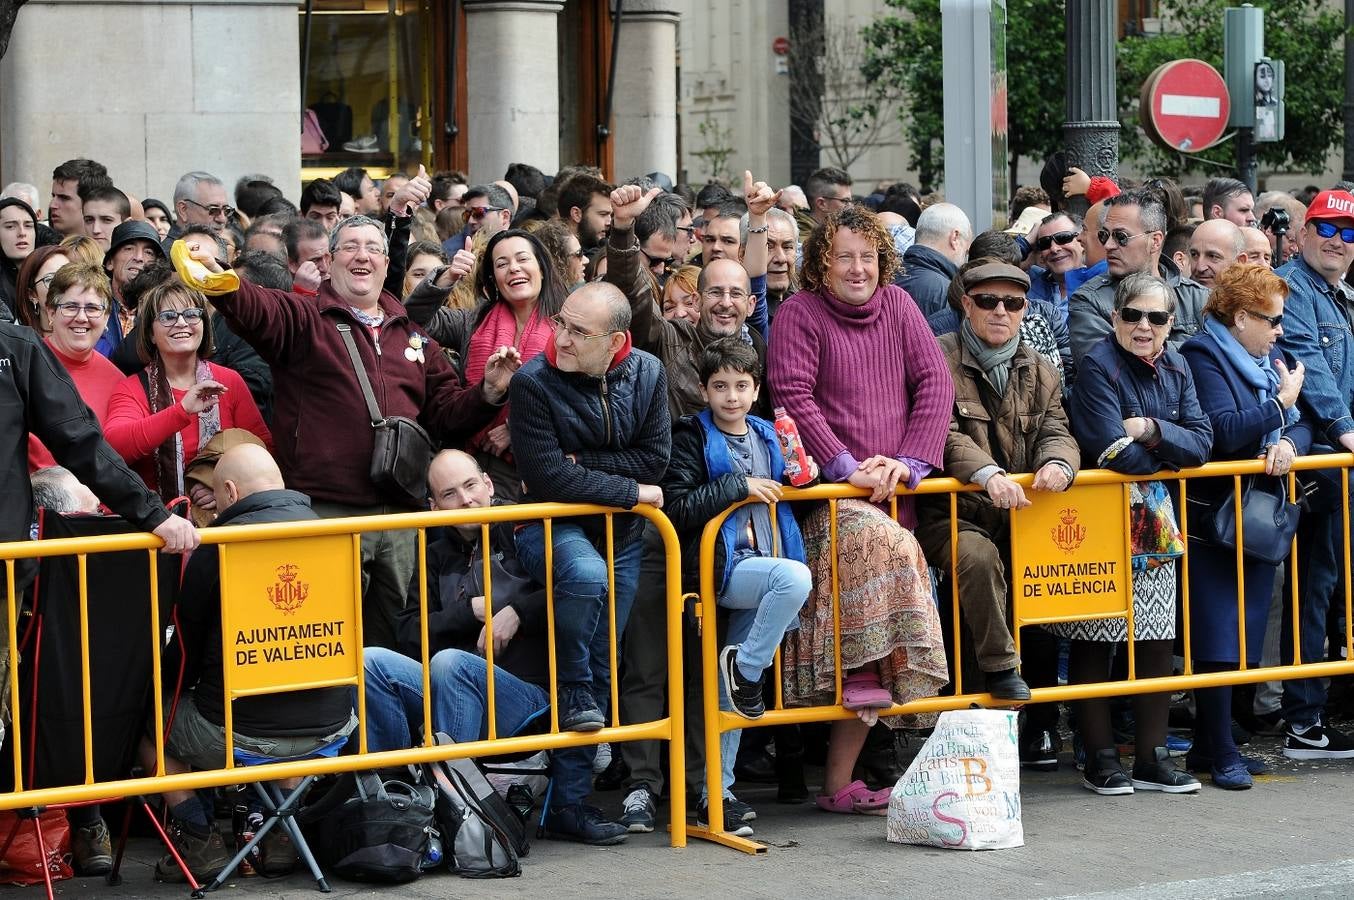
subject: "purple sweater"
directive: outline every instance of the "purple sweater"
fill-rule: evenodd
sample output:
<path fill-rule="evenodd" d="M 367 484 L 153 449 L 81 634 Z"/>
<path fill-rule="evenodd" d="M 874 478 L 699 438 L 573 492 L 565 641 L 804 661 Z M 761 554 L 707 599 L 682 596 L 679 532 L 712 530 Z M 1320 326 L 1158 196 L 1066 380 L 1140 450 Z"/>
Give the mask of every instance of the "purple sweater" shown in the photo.
<path fill-rule="evenodd" d="M 913 471 L 912 486 L 933 468 L 941 468 L 955 392 L 945 358 L 922 313 L 907 292 L 892 284 L 880 287 L 866 304 L 857 307 L 842 302 L 827 292 L 801 290 L 780 305 L 772 328 L 768 357 L 768 383 L 777 406 L 783 406 L 797 424 L 807 450 L 821 463 L 826 481 L 845 482 L 861 461 L 877 454 L 905 460 Z M 899 516 L 905 527 L 916 528 L 911 499 L 899 498 Z"/>

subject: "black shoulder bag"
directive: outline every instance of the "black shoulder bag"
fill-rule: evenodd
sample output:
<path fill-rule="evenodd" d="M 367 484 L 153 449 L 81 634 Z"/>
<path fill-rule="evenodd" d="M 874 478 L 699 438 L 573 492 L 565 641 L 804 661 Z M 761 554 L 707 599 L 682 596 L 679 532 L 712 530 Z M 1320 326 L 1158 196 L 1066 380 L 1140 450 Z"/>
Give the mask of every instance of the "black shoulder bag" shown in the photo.
<path fill-rule="evenodd" d="M 1242 493 L 1243 554 L 1246 558 L 1271 565 L 1281 564 L 1289 555 L 1300 516 L 1300 506 L 1289 502 L 1281 480 L 1278 494 L 1260 481 L 1262 475 L 1253 476 Z M 1236 546 L 1235 510 L 1237 493 L 1232 491 L 1213 509 L 1211 526 L 1215 543 L 1234 550 Z"/>
<path fill-rule="evenodd" d="M 400 416 L 384 417 L 380 411 L 348 324 L 341 323 L 336 326 L 343 338 L 368 409 L 374 434 L 374 444 L 370 472 L 371 481 L 409 506 L 424 507 L 427 497 L 427 472 L 436 449 L 431 437 L 415 420 Z"/>

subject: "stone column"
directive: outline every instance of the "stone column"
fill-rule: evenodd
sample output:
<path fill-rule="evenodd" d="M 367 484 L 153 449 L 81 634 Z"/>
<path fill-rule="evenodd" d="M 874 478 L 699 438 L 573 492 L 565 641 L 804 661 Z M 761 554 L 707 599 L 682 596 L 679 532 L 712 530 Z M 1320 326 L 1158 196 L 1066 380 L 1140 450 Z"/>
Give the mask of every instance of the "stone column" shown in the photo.
<path fill-rule="evenodd" d="M 672 0 L 625 0 L 617 40 L 617 68 L 612 108 L 615 178 L 620 180 L 657 170 L 677 181 L 677 28 L 679 17 Z"/>
<path fill-rule="evenodd" d="M 564 0 L 465 0 L 468 110 L 467 121 L 471 181 L 482 183 L 502 178 L 510 162 L 526 162 L 552 174 L 559 169 L 559 113 L 557 19 Z"/>
<path fill-rule="evenodd" d="M 1119 123 L 1117 119 L 1116 83 L 1116 48 L 1117 26 L 1115 0 L 1077 0 L 1066 5 L 1066 117 L 1064 135 L 1069 165 L 1083 169 L 1089 176 L 1101 175 L 1117 179 Z"/>
<path fill-rule="evenodd" d="M 223 180 L 229 193 L 239 175 L 266 172 L 293 199 L 300 194 L 299 26 L 296 3 L 285 0 L 136 0 L 29 0 L 19 11 L 8 51 L 0 64 L 0 183 L 17 180 L 37 184 L 46 204 L 52 168 L 67 159 L 84 156 L 104 163 L 117 186 L 141 198 L 154 197 L 170 202 L 177 178 L 189 171 L 205 169 Z M 79 48 L 66 62 L 54 63 L 53 48 Z"/>

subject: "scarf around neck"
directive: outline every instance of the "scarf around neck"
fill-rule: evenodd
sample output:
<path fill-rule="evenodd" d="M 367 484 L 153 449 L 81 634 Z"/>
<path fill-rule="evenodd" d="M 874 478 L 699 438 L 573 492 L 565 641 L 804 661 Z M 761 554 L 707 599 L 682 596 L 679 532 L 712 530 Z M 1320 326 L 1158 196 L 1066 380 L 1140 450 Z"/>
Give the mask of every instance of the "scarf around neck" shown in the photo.
<path fill-rule="evenodd" d="M 1012 360 L 1019 346 L 1021 338 L 1018 333 L 1002 345 L 995 347 L 990 346 L 977 336 L 969 321 L 966 319 L 961 323 L 960 332 L 961 339 L 1000 396 L 1004 396 L 1009 376 Z"/>
<path fill-rule="evenodd" d="M 159 446 L 155 452 L 156 490 L 166 504 L 184 495 L 184 466 L 182 434 L 176 430 L 172 436 Z M 152 415 L 177 403 L 158 354 L 147 368 L 147 394 Z M 220 401 L 209 410 L 198 414 L 198 449 L 202 449 L 221 428 Z M 198 359 L 195 372 L 194 384 L 213 378 L 210 367 L 206 360 Z"/>
<path fill-rule="evenodd" d="M 1204 331 L 1220 350 L 1222 358 L 1234 377 L 1253 392 L 1260 405 L 1278 397 L 1279 377 L 1269 358 L 1252 356 L 1225 325 L 1210 313 L 1203 317 Z M 1278 441 L 1282 434 L 1283 426 L 1265 435 L 1264 445 L 1268 446 Z M 1284 425 L 1294 424 L 1299 416 L 1294 406 L 1284 411 Z"/>

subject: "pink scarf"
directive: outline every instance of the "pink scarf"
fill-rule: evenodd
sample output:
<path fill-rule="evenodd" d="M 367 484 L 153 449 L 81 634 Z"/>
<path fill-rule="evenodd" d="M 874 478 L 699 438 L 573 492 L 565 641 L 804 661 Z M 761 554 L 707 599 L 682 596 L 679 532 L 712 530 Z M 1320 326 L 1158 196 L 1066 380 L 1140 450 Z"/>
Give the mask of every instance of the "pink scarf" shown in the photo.
<path fill-rule="evenodd" d="M 533 311 L 518 340 L 516 319 L 510 305 L 501 301 L 494 304 L 486 317 L 472 334 L 467 355 L 466 380 L 468 384 L 477 385 L 483 381 L 485 368 L 489 358 L 500 346 L 515 346 L 524 364 L 542 352 L 553 341 L 553 332 L 546 320 Z M 482 448 L 487 433 L 507 421 L 509 412 L 506 406 L 488 426 L 475 436 L 471 443 L 475 448 Z"/>

